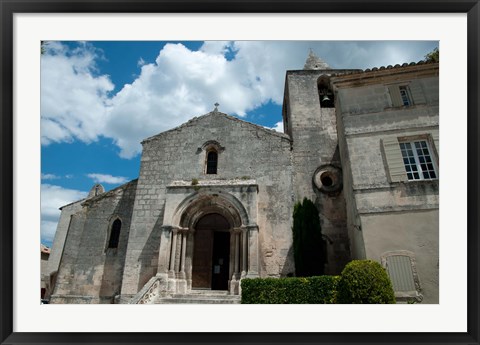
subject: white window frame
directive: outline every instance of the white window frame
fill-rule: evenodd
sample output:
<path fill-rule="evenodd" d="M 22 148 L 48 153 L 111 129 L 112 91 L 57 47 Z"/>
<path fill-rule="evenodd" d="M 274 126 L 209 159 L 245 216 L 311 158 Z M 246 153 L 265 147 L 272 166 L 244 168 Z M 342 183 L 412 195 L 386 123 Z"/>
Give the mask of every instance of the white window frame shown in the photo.
<path fill-rule="evenodd" d="M 413 105 L 412 98 L 409 89 L 408 85 L 400 85 L 399 87 L 399 91 L 403 106 L 409 106 Z"/>
<path fill-rule="evenodd" d="M 399 145 L 401 153 L 402 151 L 401 144 L 410 144 L 418 174 L 419 178 L 414 178 L 414 173 L 412 170 L 411 172 L 407 171 L 407 165 L 409 166 L 412 164 L 407 164 L 403 161 L 405 158 L 402 153 L 402 159 L 405 169 L 407 176 L 407 181 L 431 180 L 437 180 L 439 175 L 438 174 L 438 170 L 433 151 L 429 142 L 427 139 L 408 139 L 406 140 L 399 140 Z M 431 178 L 430 177 L 424 178 L 424 170 L 422 169 L 420 160 L 415 145 L 416 142 L 424 142 L 426 145 L 433 169 L 434 174 L 435 172 L 435 177 Z M 413 178 L 408 178 L 409 172 Z M 427 171 L 432 171 L 431 169 Z"/>
<path fill-rule="evenodd" d="M 410 107 L 415 105 L 415 101 L 410 88 L 410 83 L 404 82 L 405 83 L 387 85 L 388 90 L 390 97 L 391 102 L 391 106 L 395 108 L 397 107 L 401 108 L 401 107 L 405 108 Z"/>

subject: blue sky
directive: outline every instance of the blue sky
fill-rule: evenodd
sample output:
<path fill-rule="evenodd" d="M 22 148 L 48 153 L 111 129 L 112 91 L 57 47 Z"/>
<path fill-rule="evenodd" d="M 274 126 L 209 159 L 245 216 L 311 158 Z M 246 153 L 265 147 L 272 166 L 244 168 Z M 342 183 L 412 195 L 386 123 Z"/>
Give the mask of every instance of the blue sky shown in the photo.
<path fill-rule="evenodd" d="M 101 183 L 109 190 L 138 177 L 142 139 L 172 128 L 212 110 L 215 102 L 220 103 L 219 110 L 247 121 L 278 130 L 283 131 L 281 112 L 285 71 L 302 69 L 310 48 L 333 68 L 370 68 L 422 60 L 426 54 L 439 45 L 436 41 L 214 41 L 199 42 L 109 41 L 77 42 L 57 42 L 47 42 L 41 61 L 41 201 L 41 242 L 51 247 L 60 211 L 59 207 L 85 197 L 94 183 Z"/>

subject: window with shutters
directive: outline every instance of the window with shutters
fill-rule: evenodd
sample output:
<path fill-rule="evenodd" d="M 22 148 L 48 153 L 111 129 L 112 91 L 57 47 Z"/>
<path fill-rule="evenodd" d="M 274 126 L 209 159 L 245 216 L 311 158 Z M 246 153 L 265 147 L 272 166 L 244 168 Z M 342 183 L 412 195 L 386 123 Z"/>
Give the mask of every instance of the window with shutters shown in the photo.
<path fill-rule="evenodd" d="M 415 299 L 418 303 L 424 298 L 421 294 L 421 289 L 416 268 L 416 262 L 414 253 L 406 250 L 399 250 L 384 253 L 381 258 L 383 267 L 386 269 L 391 281 L 397 300 L 410 300 Z"/>
<path fill-rule="evenodd" d="M 426 104 L 426 100 L 422 86 L 421 81 L 416 80 L 409 83 L 390 85 L 388 86 L 392 107 L 408 107 L 413 105 L 417 105 Z"/>
<path fill-rule="evenodd" d="M 410 94 L 409 96 L 409 91 L 407 86 L 399 86 L 399 90 L 403 106 L 409 106 L 412 104 Z"/>
<path fill-rule="evenodd" d="M 438 131 L 433 131 L 433 133 L 408 137 L 391 137 L 382 139 L 382 144 L 386 165 L 387 172 L 391 182 L 398 182 L 422 180 L 434 180 L 438 179 Z M 436 152 L 432 151 L 435 146 Z"/>

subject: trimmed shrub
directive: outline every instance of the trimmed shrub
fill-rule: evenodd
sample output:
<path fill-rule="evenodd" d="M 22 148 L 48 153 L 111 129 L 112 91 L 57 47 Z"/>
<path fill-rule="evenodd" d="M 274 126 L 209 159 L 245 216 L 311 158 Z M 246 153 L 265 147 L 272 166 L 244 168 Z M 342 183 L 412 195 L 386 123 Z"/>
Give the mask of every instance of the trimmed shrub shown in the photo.
<path fill-rule="evenodd" d="M 335 276 L 317 276 L 319 277 L 298 278 L 294 277 L 288 278 L 266 278 L 242 279 L 241 284 L 242 293 L 241 300 L 241 304 L 330 304 L 335 302 L 335 296 L 336 286 L 339 278 Z"/>
<path fill-rule="evenodd" d="M 324 266 L 326 262 L 326 244 L 322 237 L 319 218 L 318 211 L 314 203 L 306 198 L 304 198 L 303 203 L 296 203 L 294 207 L 293 218 L 293 243 L 295 267 L 295 275 L 298 277 L 307 277 L 323 275 L 324 271 Z"/>
<path fill-rule="evenodd" d="M 342 304 L 391 304 L 395 303 L 394 291 L 390 280 L 384 268 L 377 262 L 370 260 L 354 260 L 347 264 L 340 277 L 337 288 L 337 303 Z"/>

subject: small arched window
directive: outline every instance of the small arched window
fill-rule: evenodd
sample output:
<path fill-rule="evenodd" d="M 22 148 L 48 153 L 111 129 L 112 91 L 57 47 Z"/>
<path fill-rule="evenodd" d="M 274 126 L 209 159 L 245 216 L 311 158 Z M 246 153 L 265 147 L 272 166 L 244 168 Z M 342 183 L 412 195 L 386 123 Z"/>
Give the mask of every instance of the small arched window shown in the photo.
<path fill-rule="evenodd" d="M 118 246 L 120 233 L 121 227 L 121 223 L 120 219 L 116 219 L 113 223 L 111 228 L 110 237 L 108 245 L 108 248 L 117 248 Z"/>
<path fill-rule="evenodd" d="M 212 150 L 207 153 L 207 164 L 206 173 L 209 174 L 217 174 L 218 156 L 217 152 L 213 150 Z"/>
<path fill-rule="evenodd" d="M 325 76 L 321 76 L 317 81 L 317 84 L 320 101 L 321 108 L 335 108 L 334 95 L 331 88 L 329 78 Z"/>

